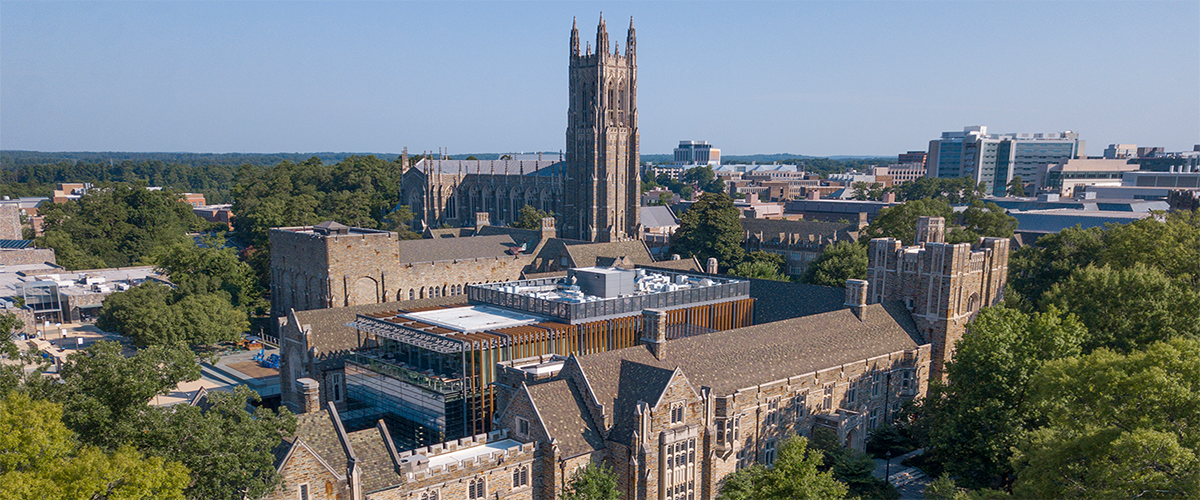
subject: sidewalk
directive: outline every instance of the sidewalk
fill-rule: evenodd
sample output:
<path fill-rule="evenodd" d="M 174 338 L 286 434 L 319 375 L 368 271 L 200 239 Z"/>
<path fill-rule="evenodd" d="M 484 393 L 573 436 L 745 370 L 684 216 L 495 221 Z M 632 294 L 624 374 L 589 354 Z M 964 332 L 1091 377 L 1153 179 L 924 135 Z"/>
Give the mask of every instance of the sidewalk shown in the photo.
<path fill-rule="evenodd" d="M 890 475 L 886 479 L 901 492 L 901 500 L 918 500 L 923 498 L 923 492 L 926 486 L 931 480 L 923 472 L 918 469 L 901 465 L 905 459 L 925 453 L 922 448 L 899 456 L 891 458 Z M 883 459 L 875 459 L 876 465 L 873 474 L 876 478 L 883 479 L 888 472 L 888 461 Z"/>

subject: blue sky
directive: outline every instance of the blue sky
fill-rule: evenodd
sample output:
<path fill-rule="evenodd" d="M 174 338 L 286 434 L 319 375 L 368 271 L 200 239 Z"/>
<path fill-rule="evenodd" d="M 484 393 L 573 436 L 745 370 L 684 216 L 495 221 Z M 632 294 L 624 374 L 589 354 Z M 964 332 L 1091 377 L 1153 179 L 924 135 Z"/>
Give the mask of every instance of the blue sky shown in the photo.
<path fill-rule="evenodd" d="M 563 149 L 567 102 L 567 53 L 572 16 L 578 16 L 582 40 L 593 40 L 600 10 L 607 16 L 611 40 L 623 42 L 631 15 L 638 33 L 640 128 L 643 154 L 668 153 L 682 139 L 708 140 L 728 154 L 887 155 L 922 149 L 942 132 L 979 124 L 997 132 L 1079 131 L 1093 156 L 1115 141 L 1190 151 L 1200 140 L 1200 2 L 909 2 L 543 2 L 539 3 L 303 2 L 0 2 L 0 148 L 51 151 L 337 152 L 415 152 L 445 147 L 452 153 Z"/>

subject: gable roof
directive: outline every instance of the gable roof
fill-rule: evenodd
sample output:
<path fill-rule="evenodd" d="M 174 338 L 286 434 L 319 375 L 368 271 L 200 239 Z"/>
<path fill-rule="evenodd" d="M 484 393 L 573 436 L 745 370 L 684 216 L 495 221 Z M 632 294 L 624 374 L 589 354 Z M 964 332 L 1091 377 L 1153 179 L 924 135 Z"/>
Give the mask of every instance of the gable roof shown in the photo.
<path fill-rule="evenodd" d="M 408 301 L 368 304 L 356 306 L 294 311 L 295 319 L 299 325 L 311 325 L 311 331 L 309 335 L 309 348 L 317 348 L 319 355 L 359 348 L 359 336 L 355 328 L 345 325 L 354 321 L 358 314 L 368 314 L 389 311 L 403 310 L 466 303 L 466 297 L 461 295 L 421 299 Z"/>
<path fill-rule="evenodd" d="M 604 448 L 603 438 L 593 422 L 582 395 L 574 385 L 566 380 L 555 380 L 550 382 L 525 387 L 548 435 L 555 439 L 564 457 L 572 457 Z"/>
<path fill-rule="evenodd" d="M 865 309 L 865 321 L 860 321 L 849 309 L 668 341 L 663 360 L 655 359 L 643 345 L 575 358 L 599 403 L 604 405 L 606 414 L 618 422 L 624 414 L 612 412 L 629 404 L 628 397 L 645 397 L 642 393 L 627 388 L 659 384 L 664 371 L 679 367 L 695 387 L 711 387 L 715 395 L 727 395 L 737 390 L 903 350 L 915 349 L 923 344 L 908 311 L 898 303 L 869 305 Z M 643 365 L 651 368 L 637 368 L 633 365 Z"/>
<path fill-rule="evenodd" d="M 636 427 L 635 413 L 639 401 L 652 406 L 656 405 L 672 380 L 675 370 L 664 367 L 644 364 L 622 359 L 619 366 L 616 398 L 611 407 L 613 428 L 608 438 L 626 444 L 631 444 L 632 434 Z M 608 402 L 600 401 L 606 405 L 605 410 L 609 410 Z M 589 384 L 595 383 L 589 379 Z"/>
<path fill-rule="evenodd" d="M 754 325 L 762 324 L 835 311 L 845 308 L 845 288 L 759 279 L 750 279 L 750 296 L 755 299 L 754 310 Z"/>
<path fill-rule="evenodd" d="M 513 236 L 508 234 L 496 234 L 498 235 L 477 236 L 458 238 L 441 238 L 398 241 L 399 251 L 399 260 L 401 264 L 473 259 L 480 258 L 512 257 L 506 253 L 510 247 L 518 245 Z"/>
<path fill-rule="evenodd" d="M 641 221 L 644 227 L 651 228 L 678 226 L 681 223 L 668 206 L 645 206 L 640 208 Z"/>
<path fill-rule="evenodd" d="M 346 452 L 341 443 L 331 416 L 326 409 L 297 415 L 297 428 L 295 439 L 302 441 L 338 475 L 344 475 L 348 464 Z"/>
<path fill-rule="evenodd" d="M 357 463 L 361 472 L 362 487 L 364 492 L 376 491 L 390 487 L 403 482 L 403 478 L 396 473 L 396 467 L 384 436 L 380 428 L 377 426 L 347 434 L 358 459 Z"/>
<path fill-rule="evenodd" d="M 627 257 L 634 265 L 652 265 L 655 261 L 642 240 L 633 240 L 595 243 L 572 240 L 561 240 L 573 263 L 573 267 L 588 267 L 598 265 L 602 258 L 612 258 Z"/>

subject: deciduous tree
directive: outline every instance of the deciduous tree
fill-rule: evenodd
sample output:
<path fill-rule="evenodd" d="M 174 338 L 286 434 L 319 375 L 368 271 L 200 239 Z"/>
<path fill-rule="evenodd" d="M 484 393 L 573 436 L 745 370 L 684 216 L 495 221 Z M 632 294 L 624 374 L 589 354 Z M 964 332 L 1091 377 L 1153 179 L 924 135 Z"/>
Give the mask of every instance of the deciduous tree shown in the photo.
<path fill-rule="evenodd" d="M 705 193 L 682 215 L 680 226 L 672 236 L 672 252 L 685 256 L 696 256 L 702 263 L 711 257 L 717 258 L 722 268 L 726 269 L 742 261 L 745 253 L 741 245 L 743 237 L 740 213 L 729 196 L 722 193 Z"/>
<path fill-rule="evenodd" d="M 827 286 L 844 287 L 847 279 L 865 279 L 869 262 L 866 246 L 858 243 L 847 241 L 840 241 L 825 248 L 815 261 L 810 262 L 801 281 L 805 283 Z"/>
<path fill-rule="evenodd" d="M 565 500 L 617 500 L 621 498 L 618 488 L 616 474 L 604 463 L 592 463 L 573 473 L 567 484 L 562 497 Z"/>
<path fill-rule="evenodd" d="M 818 470 L 823 462 L 823 452 L 809 447 L 807 439 L 801 436 L 793 436 L 783 441 L 778 450 L 778 456 L 771 468 L 756 465 L 736 472 L 726 477 L 721 492 L 721 498 L 729 500 L 742 499 L 839 499 L 845 497 L 848 491 L 847 486 L 834 478 L 832 472 Z"/>

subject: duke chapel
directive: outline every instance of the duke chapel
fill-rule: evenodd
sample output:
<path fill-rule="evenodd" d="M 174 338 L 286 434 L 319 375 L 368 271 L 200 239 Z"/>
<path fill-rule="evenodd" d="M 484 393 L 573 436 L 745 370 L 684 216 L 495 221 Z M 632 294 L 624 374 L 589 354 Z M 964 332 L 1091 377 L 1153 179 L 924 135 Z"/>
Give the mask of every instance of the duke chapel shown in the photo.
<path fill-rule="evenodd" d="M 604 242 L 637 238 L 640 233 L 638 201 L 640 153 L 637 120 L 636 38 L 631 19 L 623 54 L 618 44 L 610 46 L 606 25 L 602 15 L 598 25 L 595 54 L 589 41 L 581 51 L 578 28 L 574 23 L 571 31 L 569 73 L 569 102 L 565 160 L 496 161 L 423 159 L 403 173 L 401 188 L 402 200 L 427 227 L 476 225 L 475 214 L 488 213 L 492 224 L 510 224 L 524 205 L 556 213 L 559 219 L 560 236 L 569 239 Z"/>

